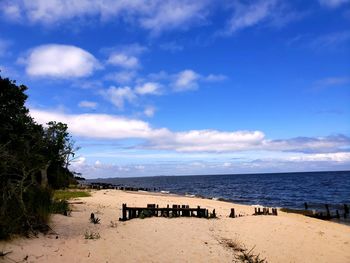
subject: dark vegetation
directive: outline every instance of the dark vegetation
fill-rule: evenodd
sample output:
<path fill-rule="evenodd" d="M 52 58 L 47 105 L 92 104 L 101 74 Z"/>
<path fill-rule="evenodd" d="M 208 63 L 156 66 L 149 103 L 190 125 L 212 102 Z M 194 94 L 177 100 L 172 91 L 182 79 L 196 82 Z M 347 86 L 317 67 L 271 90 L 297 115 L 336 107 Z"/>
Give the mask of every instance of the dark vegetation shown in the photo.
<path fill-rule="evenodd" d="M 235 258 L 234 262 L 237 263 L 267 263 L 266 259 L 264 259 L 260 258 L 260 255 L 257 255 L 253 253 L 254 247 L 252 249 L 248 250 L 241 245 L 241 244 L 236 241 L 235 241 L 228 239 L 224 239 L 219 243 L 223 243 L 227 248 L 232 249 L 235 254 Z"/>
<path fill-rule="evenodd" d="M 18 85 L 13 81 L 0 77 L 0 194 L 0 239 L 8 238 L 13 234 L 29 235 L 48 230 L 47 222 L 51 211 L 68 211 L 67 203 L 61 202 L 53 202 L 53 190 L 66 187 L 70 184 L 77 184 L 73 173 L 67 168 L 74 157 L 74 145 L 67 131 L 67 125 L 62 123 L 53 121 L 48 123 L 45 127 L 36 123 L 30 115 L 28 110 L 25 106 L 27 86 Z"/>

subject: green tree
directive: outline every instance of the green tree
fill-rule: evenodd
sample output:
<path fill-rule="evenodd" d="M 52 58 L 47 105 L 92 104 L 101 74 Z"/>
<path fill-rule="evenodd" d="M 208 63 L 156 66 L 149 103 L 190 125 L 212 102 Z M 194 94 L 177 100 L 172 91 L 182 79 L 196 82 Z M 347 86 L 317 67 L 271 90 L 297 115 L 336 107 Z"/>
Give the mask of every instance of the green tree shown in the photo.
<path fill-rule="evenodd" d="M 25 106 L 27 87 L 23 85 L 17 86 L 15 82 L 0 76 L 0 191 L 0 238 L 5 237 L 12 233 L 28 233 L 46 225 L 51 201 L 51 188 L 58 188 L 67 186 L 73 175 L 68 169 L 69 161 L 74 155 L 74 145 L 67 131 L 67 125 L 59 122 L 49 122 L 47 127 L 37 124 L 29 114 L 29 110 Z"/>

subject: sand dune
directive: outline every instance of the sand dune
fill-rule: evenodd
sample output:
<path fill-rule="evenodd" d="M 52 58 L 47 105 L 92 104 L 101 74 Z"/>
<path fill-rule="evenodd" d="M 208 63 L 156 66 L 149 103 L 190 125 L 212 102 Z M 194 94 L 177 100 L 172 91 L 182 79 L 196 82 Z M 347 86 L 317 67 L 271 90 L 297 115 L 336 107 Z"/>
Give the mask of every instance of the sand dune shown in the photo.
<path fill-rule="evenodd" d="M 280 212 L 278 216 L 251 216 L 255 208 L 219 201 L 179 196 L 110 190 L 94 191 L 91 197 L 81 198 L 82 204 L 74 204 L 72 213 L 70 217 L 58 215 L 52 216 L 51 225 L 54 232 L 47 235 L 29 239 L 18 238 L 10 242 L 0 242 L 0 250 L 13 252 L 0 261 L 17 262 L 233 262 L 237 253 L 231 248 L 227 246 L 227 242 L 235 242 L 248 249 L 253 249 L 254 254 L 258 254 L 269 262 L 350 262 L 350 227 L 330 222 L 323 221 L 294 214 L 288 214 Z M 163 207 L 169 204 L 187 204 L 192 207 L 199 205 L 211 210 L 215 208 L 219 219 L 181 218 L 157 218 L 135 219 L 124 222 L 119 222 L 122 203 L 126 203 L 130 206 L 145 206 L 149 203 L 156 203 Z M 100 239 L 92 240 L 84 239 L 85 231 L 91 231 L 100 235 Z M 101 219 L 101 224 L 93 225 L 89 221 L 91 211 Z M 232 219 L 228 217 L 231 207 L 235 207 L 236 213 L 246 216 Z M 111 227 L 111 221 L 116 223 L 116 227 Z"/>

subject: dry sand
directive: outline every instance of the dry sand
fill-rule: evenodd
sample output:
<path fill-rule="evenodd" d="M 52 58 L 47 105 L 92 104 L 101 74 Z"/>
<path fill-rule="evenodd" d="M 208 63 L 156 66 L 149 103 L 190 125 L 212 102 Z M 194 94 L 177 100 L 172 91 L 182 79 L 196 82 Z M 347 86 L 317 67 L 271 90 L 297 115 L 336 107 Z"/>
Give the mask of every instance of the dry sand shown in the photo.
<path fill-rule="evenodd" d="M 279 216 L 250 216 L 255 211 L 253 207 L 211 200 L 171 195 L 154 194 L 139 192 L 126 192 L 113 190 L 94 191 L 91 197 L 83 198 L 73 201 L 82 201 L 82 204 L 74 204 L 71 216 L 67 217 L 59 215 L 52 216 L 51 225 L 54 233 L 29 239 L 19 238 L 9 242 L 0 242 L 0 251 L 13 251 L 5 257 L 0 258 L 0 262 L 104 262 L 233 262 L 237 253 L 225 244 L 230 240 L 240 244 L 249 250 L 254 248 L 253 253 L 258 254 L 269 262 L 350 262 L 350 227 L 331 222 L 327 222 L 298 215 L 279 212 Z M 168 204 L 187 204 L 191 207 L 202 206 L 211 210 L 215 208 L 219 219 L 181 218 L 158 218 L 134 219 L 124 222 L 119 222 L 122 203 L 126 203 L 130 206 L 145 206 L 149 203 L 155 203 L 164 206 Z M 92 231 L 100 234 L 100 238 L 95 240 L 86 240 L 83 235 L 87 231 Z M 101 224 L 93 225 L 89 221 L 91 211 L 101 219 Z M 231 208 L 235 208 L 237 214 L 247 215 L 242 217 L 233 219 L 228 217 Z M 111 227 L 111 221 L 116 223 L 116 227 Z"/>

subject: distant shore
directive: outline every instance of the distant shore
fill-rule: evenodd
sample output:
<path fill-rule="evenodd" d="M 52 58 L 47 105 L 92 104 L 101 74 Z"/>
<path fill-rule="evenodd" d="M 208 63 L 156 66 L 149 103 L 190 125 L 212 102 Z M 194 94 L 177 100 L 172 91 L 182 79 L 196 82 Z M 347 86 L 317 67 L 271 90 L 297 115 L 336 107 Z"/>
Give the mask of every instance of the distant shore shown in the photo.
<path fill-rule="evenodd" d="M 221 201 L 169 194 L 141 192 L 129 192 L 117 190 L 92 190 L 92 196 L 71 200 L 73 210 L 70 216 L 53 215 L 50 224 L 52 229 L 51 233 L 30 239 L 20 238 L 5 242 L 0 242 L 0 251 L 13 251 L 1 260 L 21 262 L 25 259 L 34 262 L 169 262 L 232 262 L 238 255 L 237 246 L 251 250 L 261 258 L 265 258 L 267 262 L 350 262 L 350 227 L 343 225 L 279 211 L 278 216 L 252 216 L 254 210 L 253 206 L 235 204 Z M 210 210 L 215 209 L 218 219 L 184 218 L 159 218 L 134 219 L 124 222 L 117 221 L 121 215 L 121 208 L 123 203 L 133 206 L 140 206 L 144 207 L 148 204 L 157 204 L 161 207 L 174 204 L 185 204 L 191 207 L 201 206 Z M 100 224 L 93 224 L 89 222 L 91 212 L 100 219 Z M 229 218 L 230 208 L 235 208 L 236 213 L 243 216 L 236 218 Z M 92 239 L 86 239 L 87 234 L 92 234 Z"/>

